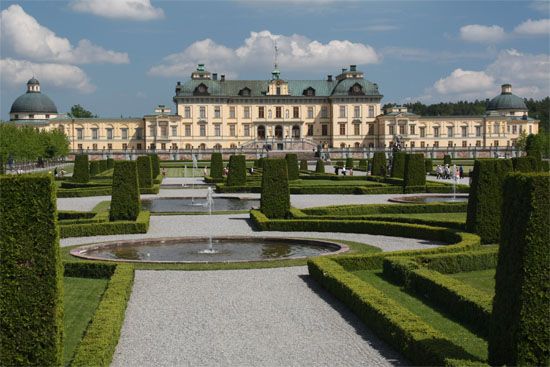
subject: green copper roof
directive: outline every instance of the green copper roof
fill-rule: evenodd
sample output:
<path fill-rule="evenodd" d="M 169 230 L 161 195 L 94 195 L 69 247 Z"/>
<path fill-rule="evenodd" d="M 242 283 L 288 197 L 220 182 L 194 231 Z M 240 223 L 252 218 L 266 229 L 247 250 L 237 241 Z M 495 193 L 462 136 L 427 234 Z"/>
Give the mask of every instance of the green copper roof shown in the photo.
<path fill-rule="evenodd" d="M 488 105 L 487 108 L 488 111 L 494 110 L 511 109 L 524 110 L 528 110 L 523 99 L 511 93 L 502 93 L 491 100 Z"/>
<path fill-rule="evenodd" d="M 57 109 L 53 101 L 46 95 L 39 92 L 27 92 L 16 99 L 13 103 L 11 107 L 10 113 L 30 113 L 41 114 L 45 113 L 47 114 L 51 113 L 53 114 L 57 114 Z"/>

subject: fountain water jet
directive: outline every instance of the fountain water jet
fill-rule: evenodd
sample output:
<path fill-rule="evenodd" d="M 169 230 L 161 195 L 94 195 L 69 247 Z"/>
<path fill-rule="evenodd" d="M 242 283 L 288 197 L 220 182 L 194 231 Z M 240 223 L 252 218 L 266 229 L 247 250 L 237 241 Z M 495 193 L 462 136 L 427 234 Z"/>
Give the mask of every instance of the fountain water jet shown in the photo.
<path fill-rule="evenodd" d="M 211 218 L 212 213 L 213 199 L 213 191 L 211 187 L 208 187 L 205 205 L 206 206 L 208 207 L 209 217 Z M 212 236 L 211 231 L 209 234 L 208 249 L 203 250 L 198 253 L 205 254 L 214 254 L 218 252 L 219 251 L 214 250 L 213 247 L 213 243 Z"/>

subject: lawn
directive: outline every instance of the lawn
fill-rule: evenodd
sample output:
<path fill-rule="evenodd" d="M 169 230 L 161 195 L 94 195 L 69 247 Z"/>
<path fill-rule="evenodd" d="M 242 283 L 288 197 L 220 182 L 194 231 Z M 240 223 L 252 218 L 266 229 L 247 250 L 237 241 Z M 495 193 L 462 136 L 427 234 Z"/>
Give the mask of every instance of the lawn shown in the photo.
<path fill-rule="evenodd" d="M 471 286 L 487 293 L 494 296 L 495 290 L 495 277 L 496 269 L 487 269 L 483 270 L 468 272 L 464 272 L 452 274 L 447 275 L 451 277 L 461 281 Z"/>
<path fill-rule="evenodd" d="M 108 282 L 108 279 L 94 279 L 84 278 L 64 277 L 64 354 L 63 358 L 65 367 L 69 364 L 78 345 L 99 303 Z"/>
<path fill-rule="evenodd" d="M 447 314 L 440 312 L 417 298 L 404 291 L 398 286 L 386 281 L 382 276 L 380 271 L 361 270 L 361 271 L 352 272 L 357 276 L 383 292 L 386 296 L 391 298 L 404 308 L 423 319 L 427 324 L 443 333 L 451 342 L 460 347 L 477 359 L 487 361 L 487 342 L 483 339 L 474 334 L 458 322 L 453 321 Z"/>
<path fill-rule="evenodd" d="M 298 187 L 315 186 L 367 186 L 371 185 L 378 186 L 389 186 L 385 184 L 372 181 L 368 181 L 364 178 L 365 177 L 361 178 L 359 176 L 357 180 L 319 180 L 307 180 L 298 179 L 300 180 L 289 181 L 289 185 Z"/>
<path fill-rule="evenodd" d="M 375 214 L 371 216 L 381 218 L 405 218 L 418 219 L 443 221 L 443 220 L 447 221 L 466 222 L 466 217 L 467 213 L 457 212 L 459 213 L 410 213 L 400 214 L 402 213 L 394 214 Z"/>

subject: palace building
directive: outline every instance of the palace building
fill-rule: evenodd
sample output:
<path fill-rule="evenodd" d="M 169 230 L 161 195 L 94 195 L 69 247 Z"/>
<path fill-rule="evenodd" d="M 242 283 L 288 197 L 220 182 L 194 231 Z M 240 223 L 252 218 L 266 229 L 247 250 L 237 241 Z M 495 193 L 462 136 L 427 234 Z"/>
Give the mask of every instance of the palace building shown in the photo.
<path fill-rule="evenodd" d="M 399 106 L 382 111 L 381 106 L 382 97 L 377 84 L 365 79 L 364 73 L 354 65 L 344 69 L 337 76 L 328 75 L 322 80 L 284 80 L 276 67 L 268 80 L 231 80 L 207 70 L 201 63 L 186 82 L 177 82 L 174 96 L 175 112 L 163 105 L 159 105 L 152 114 L 137 118 L 72 118 L 59 114 L 53 101 L 41 92 L 39 81 L 33 78 L 27 83 L 27 92 L 15 100 L 10 111 L 10 120 L 19 125 L 30 125 L 42 129 L 59 129 L 67 135 L 73 150 L 139 150 L 150 149 L 164 151 L 226 149 L 231 148 L 279 150 L 312 150 L 318 147 L 356 149 L 385 149 L 390 147 L 398 136 L 408 149 L 442 148 L 499 147 L 513 146 L 521 132 L 537 133 L 539 121 L 529 118 L 524 100 L 513 94 L 511 84 L 504 84 L 500 94 L 488 102 L 486 114 L 478 116 L 419 116 Z"/>

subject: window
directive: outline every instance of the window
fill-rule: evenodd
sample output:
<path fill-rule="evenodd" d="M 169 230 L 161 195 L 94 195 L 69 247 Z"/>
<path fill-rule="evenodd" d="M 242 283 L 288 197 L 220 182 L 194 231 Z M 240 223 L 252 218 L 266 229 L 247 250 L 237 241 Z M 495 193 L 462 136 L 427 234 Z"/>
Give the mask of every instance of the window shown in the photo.
<path fill-rule="evenodd" d="M 93 128 L 91 129 L 92 135 L 92 139 L 98 139 L 98 128 Z"/>
<path fill-rule="evenodd" d="M 529 125 L 529 134 L 532 134 L 532 125 Z"/>
<path fill-rule="evenodd" d="M 493 127 L 493 133 L 495 134 L 499 134 L 500 132 L 500 125 L 499 123 L 495 123 Z"/>
<path fill-rule="evenodd" d="M 354 118 L 360 118 L 361 116 L 361 110 L 360 106 L 354 106 Z"/>
<path fill-rule="evenodd" d="M 307 136 L 313 136 L 313 124 L 308 124 L 307 127 Z"/>
<path fill-rule="evenodd" d="M 107 128 L 106 131 L 107 139 L 113 139 L 113 128 Z"/>
<path fill-rule="evenodd" d="M 112 150 L 112 143 L 108 143 L 107 145 L 107 149 L 110 150 Z"/>
<path fill-rule="evenodd" d="M 354 135 L 360 135 L 360 129 L 361 125 L 359 124 L 354 124 Z"/>
<path fill-rule="evenodd" d="M 461 129 L 461 136 L 463 137 L 467 137 L 467 126 L 462 126 Z"/>
<path fill-rule="evenodd" d="M 161 143 L 161 150 L 166 150 L 166 143 Z"/>
<path fill-rule="evenodd" d="M 244 109 L 244 118 L 246 119 L 250 119 L 250 108 L 249 106 L 245 106 Z"/>
<path fill-rule="evenodd" d="M 234 124 L 230 124 L 229 127 L 229 135 L 233 137 L 236 136 L 236 125 Z"/>
<path fill-rule="evenodd" d="M 15 114 L 14 117 L 15 119 L 19 119 L 19 115 L 17 114 Z"/>
<path fill-rule="evenodd" d="M 478 140 L 476 142 L 476 147 L 481 147 L 481 142 L 482 141 Z"/>
<path fill-rule="evenodd" d="M 394 125 L 390 125 L 389 127 L 388 125 L 389 131 L 389 135 L 395 135 L 395 127 Z"/>
<path fill-rule="evenodd" d="M 122 145 L 122 149 L 124 150 L 127 150 L 128 146 L 127 143 L 123 143 Z"/>
<path fill-rule="evenodd" d="M 190 106 L 186 106 L 184 109 L 184 117 L 187 118 L 191 118 L 191 108 Z"/>
<path fill-rule="evenodd" d="M 448 147 L 453 147 L 453 141 L 448 141 Z"/>
<path fill-rule="evenodd" d="M 405 131 L 406 125 L 399 125 L 399 133 L 400 135 L 404 135 L 405 133 Z"/>
<path fill-rule="evenodd" d="M 214 109 L 214 118 L 218 118 L 217 119 L 221 118 L 221 110 L 220 106 L 215 106 Z"/>
<path fill-rule="evenodd" d="M 28 115 L 29 119 L 33 119 L 34 118 L 34 114 L 30 114 Z"/>
<path fill-rule="evenodd" d="M 467 142 L 468 141 L 464 140 L 462 142 L 462 147 L 467 147 Z"/>
<path fill-rule="evenodd" d="M 230 119 L 234 119 L 235 117 L 236 112 L 236 108 L 233 106 L 231 106 L 229 110 L 229 117 Z"/>
<path fill-rule="evenodd" d="M 440 142 L 436 141 L 433 143 L 433 147 L 435 148 L 439 148 L 439 143 Z"/>
<path fill-rule="evenodd" d="M 97 150 L 98 148 L 97 144 L 93 143 L 95 144 L 92 144 L 92 148 L 93 150 Z"/>
<path fill-rule="evenodd" d="M 135 149 L 140 150 L 142 149 L 142 145 L 143 144 L 139 143 L 137 144 L 137 148 Z"/>
<path fill-rule="evenodd" d="M 425 137 L 426 135 L 426 129 L 425 127 L 421 127 L 419 128 L 420 132 L 420 137 Z"/>
<path fill-rule="evenodd" d="M 368 127 L 368 135 L 372 135 L 370 136 L 374 135 L 374 124 L 369 124 Z"/>
<path fill-rule="evenodd" d="M 275 118 L 281 118 L 282 116 L 282 107 L 276 107 L 276 111 Z"/>
<path fill-rule="evenodd" d="M 344 124 L 340 124 L 339 127 L 339 131 L 340 135 L 346 135 L 346 125 Z"/>
<path fill-rule="evenodd" d="M 447 127 L 447 136 L 449 137 L 453 137 L 453 127 Z"/>
<path fill-rule="evenodd" d="M 375 111 L 374 106 L 369 106 L 368 115 L 368 117 L 374 117 L 375 112 L 373 111 Z"/>
<path fill-rule="evenodd" d="M 166 126 L 162 126 L 160 127 L 161 131 L 161 137 L 166 138 L 168 135 L 168 127 Z"/>
<path fill-rule="evenodd" d="M 415 125 L 411 125 L 409 126 L 410 130 L 410 135 L 415 135 Z"/>
<path fill-rule="evenodd" d="M 343 118 L 346 117 L 346 106 L 340 106 L 339 109 L 339 117 Z"/>
<path fill-rule="evenodd" d="M 76 129 L 77 133 L 77 139 L 82 140 L 83 138 L 83 128 L 78 128 Z"/>
<path fill-rule="evenodd" d="M 281 95 L 281 87 L 277 86 L 276 89 L 276 95 Z"/>
<path fill-rule="evenodd" d="M 328 136 L 328 125 L 324 124 L 322 126 L 322 136 Z"/>
<path fill-rule="evenodd" d="M 477 126 L 476 125 L 475 130 L 476 137 L 480 137 L 481 135 L 481 126 Z"/>
<path fill-rule="evenodd" d="M 413 148 L 415 148 L 415 141 L 411 141 L 410 143 L 410 147 Z"/>
<path fill-rule="evenodd" d="M 494 144 L 493 145 L 494 147 L 498 147 L 499 145 L 499 141 L 498 140 L 494 140 Z"/>
<path fill-rule="evenodd" d="M 308 118 L 310 119 L 314 118 L 314 108 L 312 107 L 308 107 L 307 112 Z"/>
<path fill-rule="evenodd" d="M 121 128 L 121 139 L 126 139 L 124 140 L 128 139 L 128 129 L 126 128 Z"/>
<path fill-rule="evenodd" d="M 171 135 L 173 136 L 177 136 L 177 126 L 171 126 Z"/>
<path fill-rule="evenodd" d="M 218 137 L 221 136 L 221 125 L 219 124 L 215 124 L 214 127 L 214 135 Z"/>
<path fill-rule="evenodd" d="M 517 125 L 513 125 L 512 128 L 512 132 L 513 134 L 517 134 Z"/>
<path fill-rule="evenodd" d="M 434 137 L 439 137 L 440 135 L 440 128 L 438 127 L 433 127 L 434 135 L 433 133 Z"/>
<path fill-rule="evenodd" d="M 192 149 L 192 145 L 190 144 L 186 144 L 185 147 L 185 149 L 189 150 Z"/>
<path fill-rule="evenodd" d="M 150 135 L 152 137 L 156 137 L 156 127 L 154 126 L 150 126 L 149 136 Z"/>
<path fill-rule="evenodd" d="M 250 135 L 250 126 L 249 124 L 245 124 L 244 126 L 243 124 L 243 132 L 244 136 L 249 137 Z"/>
<path fill-rule="evenodd" d="M 425 142 L 423 141 L 420 142 L 420 147 L 423 148 L 425 148 Z"/>
<path fill-rule="evenodd" d="M 206 136 L 206 125 L 202 124 L 199 127 L 199 136 L 203 137 Z"/>
<path fill-rule="evenodd" d="M 206 107 L 204 106 L 200 106 L 199 111 L 199 118 L 203 119 L 206 118 Z"/>
<path fill-rule="evenodd" d="M 178 149 L 178 147 L 176 143 L 172 143 L 171 148 L 171 149 L 176 150 Z"/>
<path fill-rule="evenodd" d="M 272 117 L 272 111 L 270 110 L 268 110 L 268 118 L 271 119 Z"/>
<path fill-rule="evenodd" d="M 143 132 L 142 128 L 136 128 L 135 131 L 136 139 L 142 139 L 143 133 Z"/>
<path fill-rule="evenodd" d="M 324 107 L 321 107 L 321 118 L 328 118 L 328 108 L 326 106 L 322 106 Z"/>
<path fill-rule="evenodd" d="M 49 119 L 50 117 L 49 113 L 48 115 L 47 113 L 45 116 L 46 119 Z"/>
<path fill-rule="evenodd" d="M 258 108 L 258 118 L 263 118 L 261 119 L 265 118 L 265 107 L 262 106 Z"/>
<path fill-rule="evenodd" d="M 299 107 L 295 106 L 293 108 L 293 118 L 299 118 Z"/>
<path fill-rule="evenodd" d="M 188 124 L 184 126 L 184 132 L 185 136 L 191 136 L 191 126 L 192 125 Z"/>

